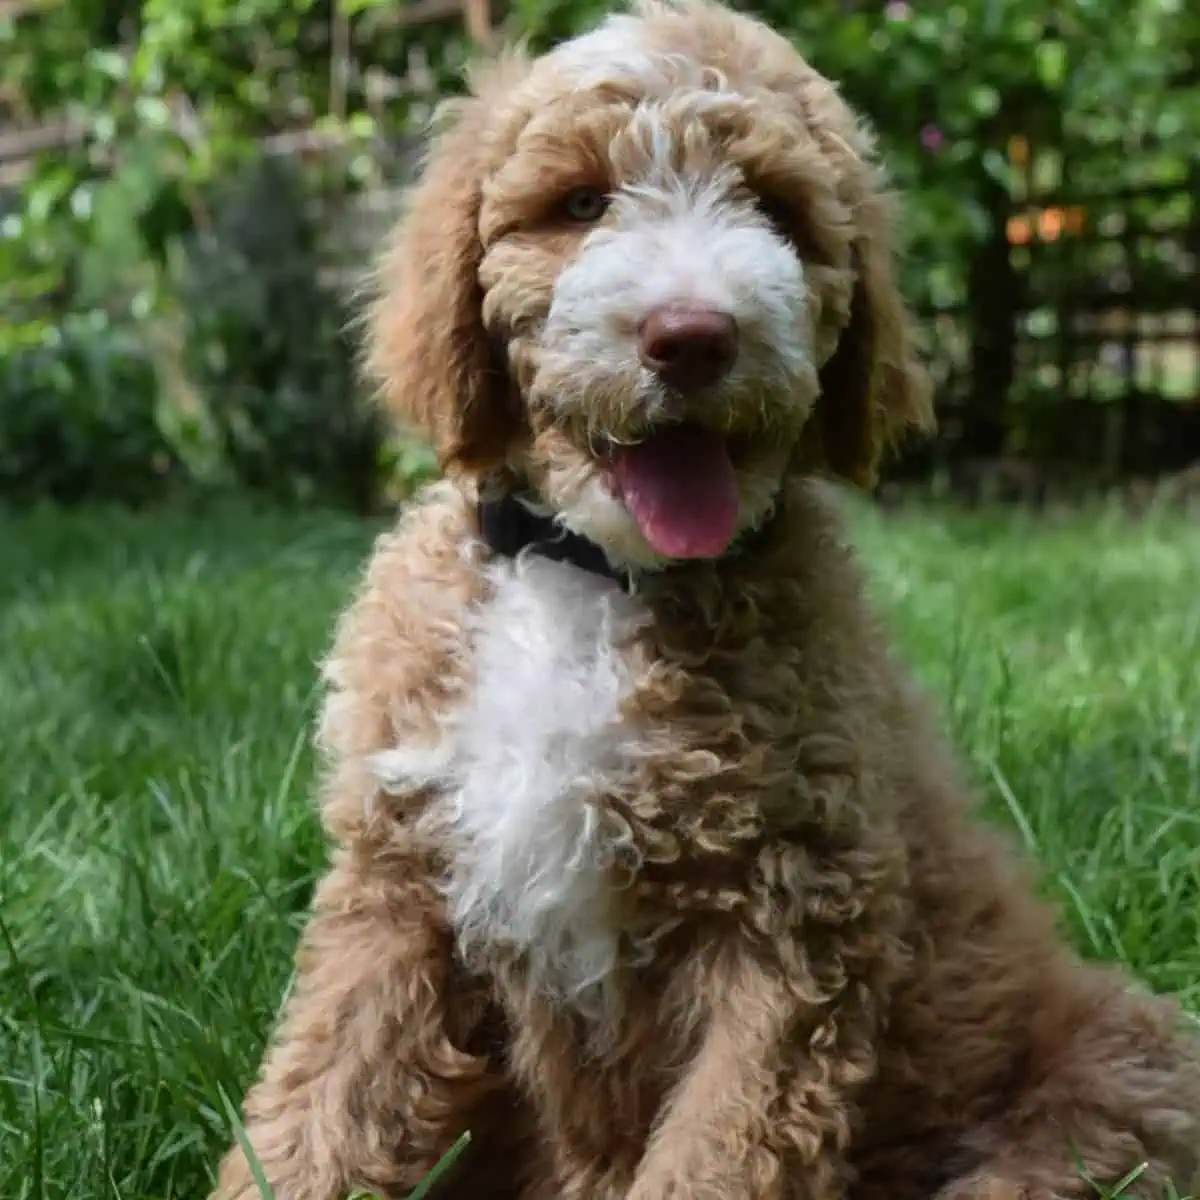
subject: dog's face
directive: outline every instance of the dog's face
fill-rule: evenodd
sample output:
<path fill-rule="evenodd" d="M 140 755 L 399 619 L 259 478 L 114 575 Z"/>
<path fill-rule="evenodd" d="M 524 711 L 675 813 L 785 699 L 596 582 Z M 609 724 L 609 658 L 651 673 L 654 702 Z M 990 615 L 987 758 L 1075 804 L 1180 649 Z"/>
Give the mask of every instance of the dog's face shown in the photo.
<path fill-rule="evenodd" d="M 789 469 L 826 469 L 861 482 L 870 478 L 883 438 L 904 425 L 929 421 L 925 379 L 910 352 L 904 308 L 892 281 L 887 223 L 865 137 L 835 91 L 778 36 L 751 19 L 692 0 L 672 6 L 643 5 L 529 64 L 515 58 L 496 63 L 435 145 L 374 312 L 371 365 L 400 412 L 431 430 L 447 463 L 483 473 L 506 467 L 525 478 L 567 526 L 591 538 L 620 563 L 653 568 L 681 558 L 718 557 L 768 513 Z"/>

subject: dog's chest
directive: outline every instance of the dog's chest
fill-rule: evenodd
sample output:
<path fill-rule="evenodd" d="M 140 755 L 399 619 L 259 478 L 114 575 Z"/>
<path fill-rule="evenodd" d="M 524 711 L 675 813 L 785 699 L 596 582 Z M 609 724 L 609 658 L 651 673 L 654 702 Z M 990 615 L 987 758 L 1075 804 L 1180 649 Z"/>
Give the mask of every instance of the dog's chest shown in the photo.
<path fill-rule="evenodd" d="M 494 588 L 468 630 L 468 684 L 460 704 L 445 725 L 436 773 L 441 798 L 430 813 L 452 853 L 446 898 L 466 956 L 502 944 L 522 951 L 542 990 L 576 1002 L 604 982 L 615 964 L 618 935 L 609 910 L 608 869 L 622 845 L 622 828 L 602 803 L 643 736 L 628 702 L 635 681 L 629 642 L 643 616 L 642 606 L 607 582 L 565 565 L 534 558 L 519 564 L 504 562 L 492 567 Z"/>

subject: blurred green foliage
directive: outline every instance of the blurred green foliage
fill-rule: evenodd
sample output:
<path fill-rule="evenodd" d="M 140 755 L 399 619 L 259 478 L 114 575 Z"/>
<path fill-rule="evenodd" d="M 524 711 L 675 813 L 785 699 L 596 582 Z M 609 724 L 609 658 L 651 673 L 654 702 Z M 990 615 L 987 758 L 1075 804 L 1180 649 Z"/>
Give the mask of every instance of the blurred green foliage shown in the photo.
<path fill-rule="evenodd" d="M 16 503 L 56 502 L 69 503 L 81 497 L 103 496 L 133 504 L 152 499 L 174 484 L 180 463 L 156 416 L 156 372 L 129 331 L 111 327 L 102 311 L 91 314 L 72 314 L 57 325 L 44 327 L 37 342 L 30 340 L 0 356 L 0 495 Z"/>
<path fill-rule="evenodd" d="M 344 297 L 324 279 L 319 231 L 355 191 L 379 183 L 389 141 L 416 129 L 429 111 L 429 85 L 413 86 L 408 69 L 417 49 L 435 89 L 452 87 L 469 48 L 461 21 L 408 25 L 396 0 L 31 0 L 0 9 L 0 102 L 19 118 L 67 120 L 79 134 L 69 147 L 41 155 L 14 195 L 0 200 L 0 497 L 22 499 L 40 491 L 69 501 L 105 491 L 147 499 L 185 477 L 215 485 L 235 482 L 276 496 L 321 498 L 367 510 L 376 506 L 397 466 L 419 474 L 429 469 L 428 457 L 391 445 L 355 385 Z M 1013 136 L 1054 148 L 1045 185 L 1088 189 L 1182 180 L 1200 149 L 1200 90 L 1178 84 L 1197 61 L 1200 7 L 1185 0 L 936 0 L 888 2 L 759 0 L 747 6 L 788 34 L 873 122 L 896 185 L 906 194 L 907 290 L 925 312 L 971 306 L 986 255 L 1024 186 L 1007 150 Z M 610 6 L 602 0 L 514 0 L 506 25 L 539 48 L 586 26 Z M 304 129 L 324 150 L 263 166 L 261 138 Z"/>

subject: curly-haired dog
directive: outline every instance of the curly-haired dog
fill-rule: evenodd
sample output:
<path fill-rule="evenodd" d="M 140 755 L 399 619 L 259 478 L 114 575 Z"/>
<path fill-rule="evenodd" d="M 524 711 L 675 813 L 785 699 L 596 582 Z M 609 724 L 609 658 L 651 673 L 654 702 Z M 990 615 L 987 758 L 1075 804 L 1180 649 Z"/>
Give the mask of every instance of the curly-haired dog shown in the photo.
<path fill-rule="evenodd" d="M 396 411 L 431 432 L 448 472 L 381 540 L 329 658 L 321 741 L 330 758 L 322 815 L 336 849 L 317 893 L 280 1029 L 245 1106 L 246 1133 L 278 1200 L 334 1200 L 356 1187 L 401 1198 L 465 1130 L 475 1138 L 446 1193 L 533 1200 L 1078 1198 L 1144 1164 L 1133 1195 L 1193 1186 L 1200 1142 L 1200 1063 L 1173 1010 L 1071 955 L 1004 844 L 976 824 L 958 773 L 871 613 L 820 475 L 867 481 L 886 441 L 931 414 L 892 272 L 887 213 L 868 138 L 831 85 L 765 26 L 699 0 L 643 4 L 533 62 L 510 55 L 481 70 L 436 142 L 371 315 L 370 364 Z M 258 1195 L 238 1149 L 223 1164 L 217 1196 Z"/>

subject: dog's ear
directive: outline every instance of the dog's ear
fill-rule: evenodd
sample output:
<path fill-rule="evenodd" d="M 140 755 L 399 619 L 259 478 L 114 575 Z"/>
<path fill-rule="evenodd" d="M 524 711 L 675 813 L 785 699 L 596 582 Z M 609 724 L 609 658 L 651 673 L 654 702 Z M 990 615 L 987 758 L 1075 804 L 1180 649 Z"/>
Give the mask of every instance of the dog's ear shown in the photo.
<path fill-rule="evenodd" d="M 519 404 L 507 373 L 502 351 L 487 334 L 482 319 L 482 294 L 478 276 L 482 253 L 479 232 L 484 145 L 489 112 L 482 98 L 470 97 L 448 103 L 448 122 L 432 142 L 423 173 L 411 191 L 408 208 L 377 274 L 375 296 L 367 314 L 366 372 L 378 387 L 385 405 L 403 423 L 431 439 L 442 467 L 482 473 L 502 463 L 522 424 Z"/>
<path fill-rule="evenodd" d="M 881 455 L 908 430 L 933 431 L 934 421 L 930 380 L 913 346 L 910 315 L 895 280 L 889 216 L 883 197 L 876 194 L 864 198 L 860 212 L 859 234 L 852 247 L 852 268 L 855 275 L 848 325 L 842 330 L 835 353 L 820 371 L 820 394 L 812 425 L 811 442 L 818 458 L 830 472 L 862 487 L 873 487 Z"/>

